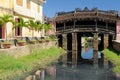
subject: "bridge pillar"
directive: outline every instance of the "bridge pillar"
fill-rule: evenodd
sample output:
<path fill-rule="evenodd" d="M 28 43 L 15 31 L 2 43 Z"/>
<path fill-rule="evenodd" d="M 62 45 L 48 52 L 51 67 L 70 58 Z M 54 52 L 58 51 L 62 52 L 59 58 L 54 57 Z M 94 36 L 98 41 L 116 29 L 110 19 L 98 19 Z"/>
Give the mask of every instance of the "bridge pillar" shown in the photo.
<path fill-rule="evenodd" d="M 108 41 L 109 35 L 108 34 L 104 34 L 104 49 L 107 48 L 108 48 Z M 104 57 L 104 68 L 107 69 L 108 69 L 108 62 L 107 58 Z M 111 42 L 111 44 L 112 44 L 112 43 Z"/>
<path fill-rule="evenodd" d="M 107 48 L 108 48 L 108 41 L 109 35 L 108 34 L 104 34 L 104 49 Z"/>
<path fill-rule="evenodd" d="M 63 41 L 62 39 L 63 46 L 62 44 L 63 49 L 67 51 L 67 35 L 68 34 L 64 34 L 62 35 L 63 39 L 62 37 Z M 62 59 L 63 65 L 63 67 L 65 67 L 67 66 L 67 52 L 63 55 Z"/>
<path fill-rule="evenodd" d="M 94 38 L 93 43 L 93 60 L 94 58 L 93 64 L 95 68 L 98 68 L 98 33 L 94 33 L 94 37 L 92 38 Z"/>
<path fill-rule="evenodd" d="M 77 65 L 77 33 L 72 33 L 72 68 L 76 67 Z"/>

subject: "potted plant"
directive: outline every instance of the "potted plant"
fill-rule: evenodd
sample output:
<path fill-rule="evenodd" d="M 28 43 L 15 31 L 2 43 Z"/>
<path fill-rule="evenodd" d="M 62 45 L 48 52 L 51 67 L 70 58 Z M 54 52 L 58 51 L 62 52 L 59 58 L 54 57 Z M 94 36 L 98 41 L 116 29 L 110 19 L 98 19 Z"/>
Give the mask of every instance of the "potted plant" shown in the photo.
<path fill-rule="evenodd" d="M 40 43 L 44 43 L 46 41 L 44 39 L 40 39 L 39 42 Z"/>
<path fill-rule="evenodd" d="M 38 24 L 37 29 L 37 31 L 42 33 L 41 36 L 42 37 L 44 36 L 42 35 L 47 35 L 47 33 L 48 31 L 53 29 L 51 24 L 47 23 L 40 23 L 42 24 Z"/>
<path fill-rule="evenodd" d="M 30 43 L 31 44 L 35 44 L 36 42 L 36 40 L 30 40 L 29 44 Z"/>
<path fill-rule="evenodd" d="M 10 22 L 12 23 L 13 21 L 13 16 L 8 14 L 4 14 L 1 18 L 0 16 L 0 23 L 5 29 L 5 39 L 7 42 L 7 33 L 8 35 L 7 30 L 7 23 Z"/>
<path fill-rule="evenodd" d="M 5 48 L 6 49 L 11 47 L 12 43 L 13 42 L 7 41 L 3 42 L 2 43 L 3 48 Z"/>
<path fill-rule="evenodd" d="M 33 21 L 35 20 L 29 19 L 27 22 L 27 23 L 29 27 L 32 31 L 32 37 L 34 37 L 34 30 L 37 30 L 37 22 Z"/>
<path fill-rule="evenodd" d="M 49 39 L 45 39 L 46 42 L 49 42 L 51 40 Z"/>
<path fill-rule="evenodd" d="M 25 44 L 25 40 L 18 40 L 18 46 L 24 46 Z"/>
<path fill-rule="evenodd" d="M 13 23 L 12 21 L 13 25 L 12 29 L 14 30 L 16 28 L 21 28 L 21 31 L 23 27 L 28 28 L 29 30 L 28 22 L 23 19 L 25 18 L 22 17 L 17 18 L 19 19 L 19 22 L 13 21 Z M 22 37 L 22 34 L 19 35 Z"/>

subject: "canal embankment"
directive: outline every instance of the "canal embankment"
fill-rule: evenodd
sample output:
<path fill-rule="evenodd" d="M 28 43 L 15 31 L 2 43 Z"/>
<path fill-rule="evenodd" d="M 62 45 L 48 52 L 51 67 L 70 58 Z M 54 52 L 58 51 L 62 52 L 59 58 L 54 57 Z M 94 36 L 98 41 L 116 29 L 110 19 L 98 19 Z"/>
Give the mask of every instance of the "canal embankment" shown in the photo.
<path fill-rule="evenodd" d="M 108 59 L 113 65 L 113 67 L 112 71 L 116 74 L 116 80 L 120 80 L 120 56 L 118 51 L 111 49 L 104 49 L 103 51 L 104 57 Z"/>
<path fill-rule="evenodd" d="M 57 47 L 56 43 L 54 42 L 50 43 L 50 42 L 48 43 L 41 44 L 37 45 L 39 44 L 33 45 L 29 45 L 21 47 L 10 48 L 8 51 L 8 49 L 2 50 L 1 48 L 0 53 L 0 80 L 13 80 L 13 78 L 18 77 L 22 75 L 27 73 L 31 73 L 40 68 L 44 68 L 51 63 L 55 61 L 57 61 L 58 57 L 64 53 L 64 50 L 61 48 Z"/>
<path fill-rule="evenodd" d="M 38 44 L 40 43 L 36 44 L 32 45 L 34 44 L 30 45 L 32 44 L 28 44 L 24 46 L 12 46 L 11 48 L 7 49 L 0 49 L 0 55 L 1 53 L 8 54 L 15 57 L 16 58 L 21 57 L 27 55 L 28 55 L 36 49 L 47 49 L 51 47 L 52 46 L 53 47 L 57 46 L 57 42 L 55 41 L 49 41 L 51 42 L 46 42 L 42 43 Z"/>
<path fill-rule="evenodd" d="M 114 40 L 113 43 L 113 49 L 119 52 L 120 52 L 120 41 Z"/>

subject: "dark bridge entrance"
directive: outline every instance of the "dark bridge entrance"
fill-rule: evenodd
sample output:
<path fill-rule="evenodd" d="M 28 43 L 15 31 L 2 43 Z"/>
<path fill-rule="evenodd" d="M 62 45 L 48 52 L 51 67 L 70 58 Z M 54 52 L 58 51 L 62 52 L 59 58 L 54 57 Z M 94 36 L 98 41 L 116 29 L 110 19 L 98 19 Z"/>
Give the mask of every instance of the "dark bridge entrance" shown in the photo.
<path fill-rule="evenodd" d="M 67 55 L 66 59 L 63 60 L 67 60 L 63 62 L 67 63 L 71 63 L 75 65 L 78 65 L 76 64 L 82 61 L 80 60 L 83 60 L 81 53 L 82 53 L 82 50 L 81 50 L 84 46 L 82 44 L 82 38 L 85 37 L 90 37 L 95 39 L 95 36 L 98 36 L 98 39 L 94 40 L 92 39 L 90 40 L 93 40 L 93 45 L 94 53 L 96 52 L 96 55 L 94 54 L 94 59 L 96 58 L 95 62 L 96 61 L 97 61 L 96 63 L 98 64 L 98 55 L 97 57 L 98 53 L 97 55 L 98 51 L 100 51 L 104 49 L 102 48 L 109 46 L 111 47 L 112 46 L 107 44 L 109 43 L 112 44 L 111 38 L 114 36 L 109 34 L 108 35 L 106 34 L 100 34 L 87 32 L 85 33 L 81 32 L 81 33 L 80 32 L 76 33 L 70 33 L 66 34 L 58 35 L 59 40 L 58 43 L 59 41 L 59 46 L 63 47 L 67 52 L 69 54 L 65 54 Z M 101 40 L 98 40 L 99 38 Z"/>
<path fill-rule="evenodd" d="M 71 62 L 73 66 L 76 66 L 78 62 L 80 62 L 82 59 L 81 55 L 82 43 L 82 37 L 92 37 L 93 53 L 93 63 L 95 67 L 98 67 L 98 51 L 104 50 L 103 49 L 108 47 L 112 47 L 112 40 L 114 40 L 116 36 L 116 21 L 120 19 L 118 15 L 115 11 L 104 11 L 95 9 L 89 10 L 86 7 L 83 11 L 76 9 L 75 11 L 67 12 L 62 12 L 58 13 L 56 17 L 55 18 L 56 29 L 57 31 L 56 33 L 58 37 L 59 41 L 59 46 L 63 48 L 67 51 L 68 51 L 68 54 L 66 54 L 67 57 L 64 56 L 63 62 L 65 63 L 63 64 L 67 64 L 67 62 Z M 104 66 L 107 67 L 107 61 L 108 60 L 104 59 Z"/>

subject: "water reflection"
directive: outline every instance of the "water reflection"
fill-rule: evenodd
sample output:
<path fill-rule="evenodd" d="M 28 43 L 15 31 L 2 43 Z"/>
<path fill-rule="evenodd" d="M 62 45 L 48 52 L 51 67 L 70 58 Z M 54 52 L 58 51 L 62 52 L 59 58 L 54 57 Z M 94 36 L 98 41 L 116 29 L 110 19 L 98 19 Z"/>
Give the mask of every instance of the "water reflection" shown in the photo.
<path fill-rule="evenodd" d="M 91 46 L 89 49 L 88 47 L 86 51 L 86 48 L 82 48 L 82 52 L 81 55 L 83 59 L 92 59 L 93 57 L 93 48 Z M 102 53 L 98 52 L 98 58 L 101 58 L 101 54 Z"/>
<path fill-rule="evenodd" d="M 80 65 L 76 68 L 72 68 L 68 66 L 69 67 L 62 67 L 62 65 L 58 65 L 57 63 L 56 67 L 54 67 L 50 70 L 53 70 L 53 73 L 55 70 L 55 74 L 54 72 L 52 75 L 48 73 L 50 72 L 46 71 L 46 75 L 45 80 L 115 80 L 114 74 L 111 72 L 111 69 L 107 70 L 103 69 L 95 69 L 90 65 L 86 64 Z"/>
<path fill-rule="evenodd" d="M 82 43 L 82 48 L 81 52 L 80 50 L 82 59 L 81 62 L 79 64 L 76 68 L 72 68 L 71 66 L 71 62 L 68 66 L 67 64 L 67 67 L 63 67 L 62 64 L 57 64 L 52 67 L 47 68 L 46 71 L 46 75 L 45 80 L 116 80 L 115 78 L 115 74 L 113 73 L 111 69 L 103 69 L 102 67 L 95 69 L 93 66 L 93 61 L 91 65 L 90 61 L 93 59 L 93 38 L 91 38 L 83 37 L 82 40 L 81 45 Z M 71 52 L 67 53 L 70 54 L 66 57 L 68 57 L 68 61 L 73 61 L 71 60 L 69 60 L 69 56 L 70 58 L 71 59 L 72 59 L 72 54 L 69 53 Z M 98 58 L 101 59 L 102 59 L 101 54 L 102 53 L 98 52 Z M 88 62 L 85 61 L 87 60 Z M 101 63 L 103 64 L 102 61 Z"/>
<path fill-rule="evenodd" d="M 84 59 L 93 59 L 93 52 L 94 54 L 93 49 L 93 37 L 82 37 L 81 43 L 82 45 L 81 57 Z M 101 55 L 99 51 L 98 54 L 98 58 L 101 58 Z M 100 42 L 100 41 L 99 40 L 99 42 Z"/>

